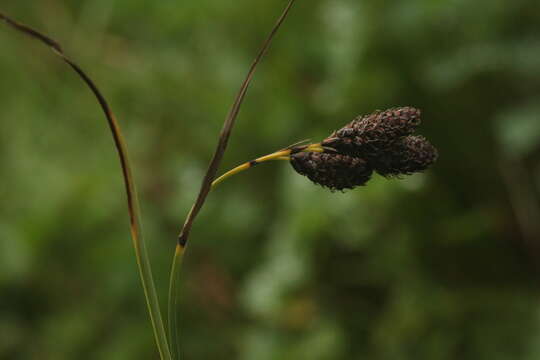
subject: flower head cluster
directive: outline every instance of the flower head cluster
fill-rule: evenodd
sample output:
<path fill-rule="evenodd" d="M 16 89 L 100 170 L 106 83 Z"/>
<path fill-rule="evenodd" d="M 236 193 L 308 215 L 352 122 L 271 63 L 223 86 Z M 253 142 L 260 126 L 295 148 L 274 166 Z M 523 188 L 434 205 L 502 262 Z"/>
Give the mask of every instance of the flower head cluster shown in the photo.
<path fill-rule="evenodd" d="M 308 177 L 313 182 L 334 190 L 341 190 L 353 188 L 360 185 L 364 185 L 370 178 L 373 171 L 387 177 L 412 174 L 426 169 L 435 162 L 438 156 L 437 150 L 424 137 L 412 135 L 421 122 L 420 115 L 420 110 L 410 107 L 403 107 L 376 112 L 372 114 L 358 117 L 344 127 L 336 131 L 320 143 L 326 149 L 323 153 L 305 152 L 298 152 L 291 155 L 291 164 L 297 172 Z"/>

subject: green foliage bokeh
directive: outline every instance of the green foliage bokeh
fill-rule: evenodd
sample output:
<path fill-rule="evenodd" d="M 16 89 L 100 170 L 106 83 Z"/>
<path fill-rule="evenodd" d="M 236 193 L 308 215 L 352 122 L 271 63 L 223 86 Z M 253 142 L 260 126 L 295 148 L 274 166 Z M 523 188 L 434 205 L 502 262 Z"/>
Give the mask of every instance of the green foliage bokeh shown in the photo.
<path fill-rule="evenodd" d="M 359 114 L 404 104 L 422 108 L 424 123 L 420 131 L 439 148 L 440 160 L 430 171 L 397 181 L 374 177 L 368 186 L 344 193 L 331 193 L 308 182 L 284 163 L 270 163 L 230 179 L 212 193 L 194 228 L 184 267 L 180 328 L 182 352 L 191 359 L 290 360 L 412 359 L 531 360 L 540 358 L 540 310 L 538 280 L 540 261 L 540 2 L 532 0 L 414 0 L 410 1 L 346 0 L 299 0 L 257 73 L 233 133 L 222 170 L 306 138 L 321 139 Z M 100 109 L 80 80 L 46 48 L 4 26 L 0 28 L 0 176 L 0 359 L 157 359 L 130 241 L 124 192 L 116 154 Z M 144 224 L 160 295 L 165 299 L 168 272 L 178 230 L 195 197 L 228 108 L 254 54 L 285 4 L 285 0 L 238 1 L 49 0 L 36 2 L 7 2 L 1 5 L 4 12 L 53 36 L 99 84 L 124 128 L 141 197 Z"/>

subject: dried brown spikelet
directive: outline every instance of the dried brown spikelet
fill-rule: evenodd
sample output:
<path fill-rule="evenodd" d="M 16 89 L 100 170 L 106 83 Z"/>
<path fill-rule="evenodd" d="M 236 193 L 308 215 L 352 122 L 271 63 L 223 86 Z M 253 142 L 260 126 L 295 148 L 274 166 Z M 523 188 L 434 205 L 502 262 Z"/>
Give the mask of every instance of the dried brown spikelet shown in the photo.
<path fill-rule="evenodd" d="M 351 189 L 357 186 L 364 185 L 370 178 L 372 174 L 372 170 L 365 160 L 347 155 L 334 153 L 301 152 L 291 155 L 291 164 L 296 171 L 300 174 L 306 176 L 315 183 L 333 190 L 338 190 Z"/>
<path fill-rule="evenodd" d="M 399 107 L 377 112 L 369 115 L 361 116 L 357 118 L 344 127 L 336 131 L 322 142 L 322 145 L 336 149 L 339 153 L 362 157 L 369 159 L 377 156 L 382 152 L 390 148 L 395 141 L 404 136 L 412 134 L 421 121 L 421 111 L 412 107 Z"/>
<path fill-rule="evenodd" d="M 407 136 L 394 143 L 391 148 L 383 152 L 375 159 L 370 159 L 370 164 L 379 174 L 387 177 L 403 175 L 409 175 L 416 172 L 420 172 L 425 170 L 437 160 L 438 156 L 438 152 L 434 146 L 426 139 L 422 136 Z"/>

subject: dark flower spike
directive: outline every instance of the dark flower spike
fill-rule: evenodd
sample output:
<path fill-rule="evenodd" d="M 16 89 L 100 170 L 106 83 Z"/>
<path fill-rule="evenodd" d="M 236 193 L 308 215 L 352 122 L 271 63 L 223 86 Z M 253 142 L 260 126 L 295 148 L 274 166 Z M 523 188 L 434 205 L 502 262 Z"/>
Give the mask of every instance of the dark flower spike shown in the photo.
<path fill-rule="evenodd" d="M 376 112 L 372 114 L 358 117 L 354 120 L 344 127 L 336 131 L 322 142 L 322 146 L 326 146 L 334 149 L 339 153 L 362 157 L 368 159 L 377 157 L 380 153 L 389 149 L 395 141 L 404 136 L 412 134 L 421 121 L 420 117 L 421 113 L 418 109 L 411 107 L 400 107 Z"/>
<path fill-rule="evenodd" d="M 394 143 L 390 149 L 382 153 L 375 159 L 371 159 L 370 163 L 373 167 L 380 175 L 388 177 L 403 175 L 408 175 L 425 170 L 437 160 L 438 156 L 438 151 L 429 141 L 422 136 L 407 136 Z"/>
<path fill-rule="evenodd" d="M 337 190 L 352 189 L 358 186 L 364 185 L 370 178 L 372 174 L 372 170 L 366 161 L 360 158 L 342 154 L 332 153 L 304 152 L 298 152 L 290 156 L 290 162 L 294 169 L 300 174 L 306 176 L 315 183 L 333 190 Z"/>

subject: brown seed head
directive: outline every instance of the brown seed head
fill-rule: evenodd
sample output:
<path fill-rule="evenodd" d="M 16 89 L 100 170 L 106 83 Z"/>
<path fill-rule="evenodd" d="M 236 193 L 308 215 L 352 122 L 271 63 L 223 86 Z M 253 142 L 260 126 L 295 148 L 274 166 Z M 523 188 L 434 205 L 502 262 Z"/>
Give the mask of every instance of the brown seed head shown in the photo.
<path fill-rule="evenodd" d="M 395 141 L 404 136 L 412 134 L 421 121 L 420 117 L 421 113 L 418 109 L 411 107 L 401 107 L 378 112 L 357 118 L 344 127 L 336 131 L 322 142 L 322 145 L 334 148 L 339 153 L 362 157 L 369 160 L 390 148 Z"/>
<path fill-rule="evenodd" d="M 324 152 L 320 153 L 312 152 L 303 152 L 300 148 L 290 156 L 293 168 L 299 173 L 307 177 L 315 183 L 334 190 L 352 189 L 357 186 L 364 185 L 370 178 L 373 171 L 387 177 L 406 175 L 425 170 L 436 161 L 438 154 L 436 149 L 423 136 L 411 136 L 420 123 L 420 110 L 412 107 L 401 107 L 378 112 L 368 115 L 359 117 L 321 142 Z"/>
<path fill-rule="evenodd" d="M 363 185 L 370 179 L 372 172 L 366 161 L 360 158 L 350 156 L 342 154 L 332 153 L 300 152 L 295 154 L 291 155 L 291 164 L 296 171 L 300 174 L 306 176 L 315 183 L 333 190 L 338 190 L 351 189 L 357 186 Z"/>

